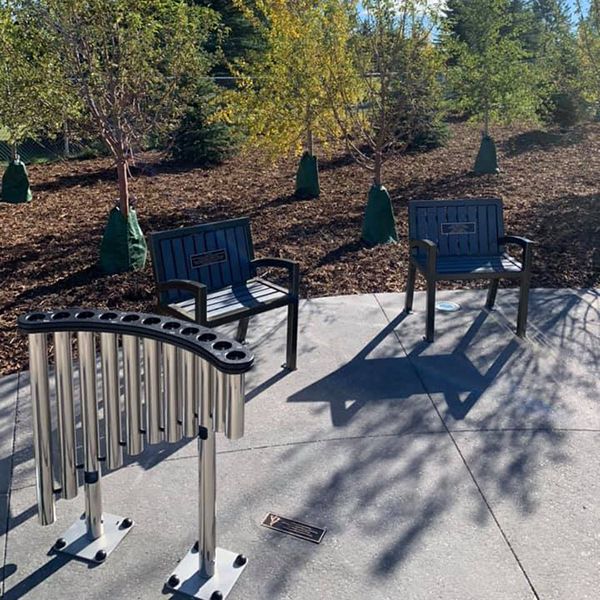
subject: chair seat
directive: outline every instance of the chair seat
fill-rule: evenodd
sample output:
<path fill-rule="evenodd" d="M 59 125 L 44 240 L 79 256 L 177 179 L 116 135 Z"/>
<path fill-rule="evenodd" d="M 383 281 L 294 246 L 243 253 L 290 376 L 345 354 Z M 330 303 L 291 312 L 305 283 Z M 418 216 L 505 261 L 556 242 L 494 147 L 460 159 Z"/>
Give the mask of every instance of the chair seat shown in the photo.
<path fill-rule="evenodd" d="M 498 273 L 517 273 L 522 271 L 522 264 L 507 254 L 503 255 L 489 256 L 438 256 L 436 266 L 436 272 L 441 275 L 462 274 L 472 274 L 476 275 Z M 417 257 L 417 262 L 422 271 L 426 270 L 426 257 Z"/>
<path fill-rule="evenodd" d="M 209 322 L 223 319 L 241 313 L 250 312 L 254 314 L 267 310 L 275 305 L 284 305 L 289 303 L 290 296 L 279 288 L 262 280 L 255 279 L 244 283 L 226 287 L 207 295 L 207 316 Z M 194 319 L 195 300 L 191 298 L 169 305 L 169 307 L 189 314 L 191 319 Z"/>

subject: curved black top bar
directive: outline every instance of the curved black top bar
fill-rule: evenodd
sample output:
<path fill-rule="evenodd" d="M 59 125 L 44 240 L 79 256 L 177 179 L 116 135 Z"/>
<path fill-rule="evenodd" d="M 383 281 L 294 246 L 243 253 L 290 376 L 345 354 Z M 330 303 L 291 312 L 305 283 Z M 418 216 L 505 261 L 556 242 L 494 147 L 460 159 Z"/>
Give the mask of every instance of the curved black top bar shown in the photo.
<path fill-rule="evenodd" d="M 239 374 L 247 372 L 253 366 L 254 356 L 241 344 L 229 339 L 210 329 L 191 322 L 182 321 L 166 316 L 144 313 L 82 308 L 70 308 L 58 310 L 31 312 L 18 317 L 18 328 L 26 334 L 81 331 L 88 332 L 123 334 L 149 338 L 176 346 L 191 352 L 206 360 L 219 370 L 228 374 Z"/>

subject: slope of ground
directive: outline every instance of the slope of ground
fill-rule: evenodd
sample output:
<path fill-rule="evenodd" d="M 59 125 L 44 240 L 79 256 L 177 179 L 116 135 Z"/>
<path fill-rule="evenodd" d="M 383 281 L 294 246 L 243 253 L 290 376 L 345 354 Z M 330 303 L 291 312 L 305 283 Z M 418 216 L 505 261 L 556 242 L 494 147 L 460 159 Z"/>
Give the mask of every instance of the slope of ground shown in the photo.
<path fill-rule="evenodd" d="M 367 248 L 360 240 L 361 225 L 370 176 L 340 152 L 321 160 L 322 197 L 318 200 L 300 201 L 292 197 L 296 159 L 285 159 L 274 165 L 261 165 L 252 157 L 237 157 L 214 169 L 178 169 L 160 164 L 156 155 L 145 155 L 131 185 L 144 232 L 245 215 L 251 218 L 257 254 L 295 258 L 302 264 L 302 295 L 311 296 L 404 290 L 406 270 L 407 202 L 412 199 L 499 195 L 504 200 L 507 233 L 526 235 L 539 243 L 534 267 L 534 287 L 592 287 L 600 282 L 600 227 L 598 183 L 600 168 L 600 124 L 592 124 L 567 132 L 530 131 L 525 128 L 512 127 L 495 130 L 503 173 L 496 176 L 473 177 L 470 173 L 479 142 L 479 131 L 463 124 L 455 124 L 449 146 L 428 153 L 400 156 L 387 162 L 385 179 L 393 200 L 400 240 L 396 245 Z M 26 343 L 14 328 L 17 315 L 30 309 L 80 305 L 150 310 L 153 305 L 153 288 L 150 264 L 143 272 L 104 277 L 95 266 L 103 228 L 116 196 L 116 181 L 108 159 L 31 166 L 30 172 L 35 201 L 28 205 L 0 204 L 0 376 L 26 366 Z"/>

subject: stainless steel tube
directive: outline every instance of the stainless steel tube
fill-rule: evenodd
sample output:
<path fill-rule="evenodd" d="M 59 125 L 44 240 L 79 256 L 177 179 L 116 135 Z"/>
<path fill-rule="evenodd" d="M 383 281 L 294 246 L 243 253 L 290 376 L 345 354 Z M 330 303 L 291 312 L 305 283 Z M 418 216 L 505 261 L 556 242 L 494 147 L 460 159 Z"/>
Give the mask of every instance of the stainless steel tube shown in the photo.
<path fill-rule="evenodd" d="M 212 419 L 214 412 L 214 390 L 216 369 L 206 360 L 200 359 L 200 391 L 198 403 L 198 420 L 200 426 L 208 427 L 212 427 Z"/>
<path fill-rule="evenodd" d="M 228 383 L 227 410 L 225 428 L 225 434 L 227 438 L 235 440 L 241 438 L 244 433 L 245 399 L 245 376 L 241 374 L 239 375 L 231 375 L 227 376 Z"/>
<path fill-rule="evenodd" d="M 183 412 L 183 436 L 187 438 L 194 438 L 198 434 L 197 423 L 197 417 L 198 373 L 196 356 L 190 352 L 178 348 L 178 359 L 181 366 L 181 373 Z"/>
<path fill-rule="evenodd" d="M 36 473 L 36 480 L 39 522 L 43 525 L 52 524 L 55 520 L 52 461 L 51 432 L 52 428 L 51 421 L 48 374 L 47 351 L 47 341 L 46 334 L 30 334 L 28 338 L 29 342 L 30 368 L 30 378 L 32 402 L 33 436 Z"/>
<path fill-rule="evenodd" d="M 177 355 L 177 349 L 174 345 L 168 344 L 163 344 L 164 383 L 166 414 L 165 422 L 166 440 L 170 443 L 174 443 L 180 441 L 182 437 L 181 427 L 179 420 L 180 411 L 179 406 Z"/>
<path fill-rule="evenodd" d="M 144 388 L 146 407 L 147 439 L 149 444 L 155 444 L 163 441 L 164 416 L 161 389 L 161 365 L 160 361 L 161 347 L 160 343 L 154 340 L 144 338 Z"/>
<path fill-rule="evenodd" d="M 199 557 L 199 573 L 201 577 L 206 578 L 212 577 L 215 573 L 216 551 L 216 459 L 215 436 L 210 418 L 208 423 L 200 428 L 200 434 L 198 438 L 199 454 L 199 533 L 198 541 Z"/>
<path fill-rule="evenodd" d="M 102 384 L 106 443 L 107 467 L 113 469 L 121 467 L 123 463 L 123 451 L 121 443 L 122 432 L 121 411 L 121 397 L 119 383 L 119 370 L 117 336 L 111 333 L 100 333 Z"/>
<path fill-rule="evenodd" d="M 84 444 L 84 474 L 87 534 L 90 539 L 96 539 L 103 534 L 101 493 L 100 486 L 99 439 L 96 368 L 96 356 L 94 334 L 89 332 L 78 332 L 79 363 L 81 394 L 82 417 Z"/>
<path fill-rule="evenodd" d="M 227 407 L 227 400 L 229 389 L 228 380 L 228 376 L 224 373 L 214 369 L 215 384 L 214 393 L 214 431 L 221 433 L 225 431 L 225 427 Z"/>
<path fill-rule="evenodd" d="M 142 418 L 141 395 L 140 362 L 140 349 L 139 340 L 136 336 L 122 335 L 123 359 L 123 364 L 125 387 L 126 424 L 127 432 L 127 449 L 129 454 L 134 455 L 140 454 L 143 450 Z"/>
<path fill-rule="evenodd" d="M 71 499 L 77 496 L 78 490 L 78 484 L 76 466 L 76 452 L 75 419 L 73 392 L 73 374 L 71 344 L 71 334 L 67 332 L 54 332 L 57 410 L 59 447 L 60 455 L 60 474 L 61 488 L 60 497 L 67 499 Z"/>

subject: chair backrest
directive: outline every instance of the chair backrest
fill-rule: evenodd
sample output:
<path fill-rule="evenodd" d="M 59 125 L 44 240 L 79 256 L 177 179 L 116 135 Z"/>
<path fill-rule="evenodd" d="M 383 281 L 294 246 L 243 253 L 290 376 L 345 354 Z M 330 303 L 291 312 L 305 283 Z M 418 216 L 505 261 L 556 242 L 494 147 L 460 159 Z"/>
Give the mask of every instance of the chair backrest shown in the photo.
<path fill-rule="evenodd" d="M 503 210 L 502 200 L 495 198 L 483 199 L 438 200 L 432 201 L 409 201 L 409 235 L 411 239 L 428 239 L 437 244 L 439 256 L 455 256 L 466 255 L 474 256 L 499 255 L 504 249 L 497 240 L 504 235 Z M 425 254 L 423 250 L 417 250 L 417 255 Z"/>
<path fill-rule="evenodd" d="M 244 282 L 254 276 L 254 270 L 250 264 L 254 257 L 249 218 L 241 218 L 211 223 L 165 231 L 151 233 L 149 237 L 155 281 L 159 283 L 174 279 L 185 279 L 200 282 L 207 286 L 209 292 Z M 186 291 L 172 290 L 162 295 L 161 302 L 178 302 L 192 296 Z"/>

